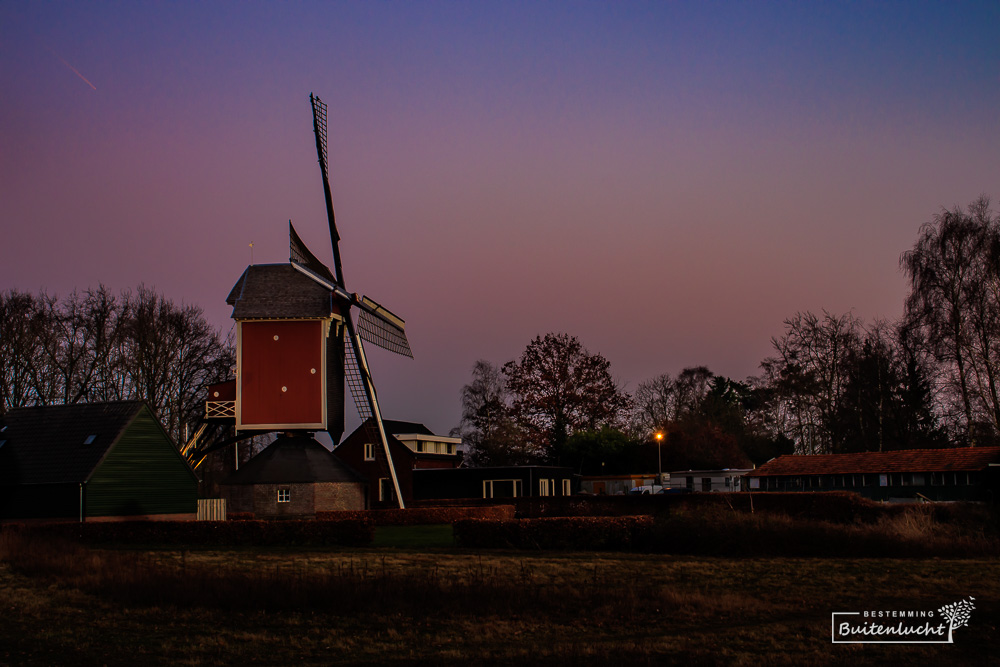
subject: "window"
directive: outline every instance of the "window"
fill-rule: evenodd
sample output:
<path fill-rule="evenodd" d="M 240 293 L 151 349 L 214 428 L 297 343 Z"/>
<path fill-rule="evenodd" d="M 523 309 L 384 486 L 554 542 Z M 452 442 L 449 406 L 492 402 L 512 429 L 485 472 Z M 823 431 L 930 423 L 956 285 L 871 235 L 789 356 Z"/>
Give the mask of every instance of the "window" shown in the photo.
<path fill-rule="evenodd" d="M 277 492 L 277 503 L 285 503 L 290 502 L 290 489 L 286 488 L 279 488 Z"/>
<path fill-rule="evenodd" d="M 425 446 L 423 442 L 418 440 L 415 444 L 415 451 L 418 453 L 423 453 L 425 450 Z"/>
<path fill-rule="evenodd" d="M 549 496 L 551 487 L 551 480 L 547 479 L 539 479 L 539 496 Z"/>
<path fill-rule="evenodd" d="M 97 437 L 96 433 L 91 435 L 88 435 L 85 439 L 83 443 L 85 445 L 89 445 L 93 443 L 96 439 Z"/>
<path fill-rule="evenodd" d="M 712 478 L 701 478 L 701 490 L 704 492 L 710 492 L 712 489 Z"/>
<path fill-rule="evenodd" d="M 390 478 L 379 478 L 379 502 L 397 502 L 397 498 L 394 486 Z"/>
<path fill-rule="evenodd" d="M 485 480 L 483 483 L 483 498 L 501 498 L 520 497 L 523 495 L 522 490 L 522 481 L 519 479 L 508 479 L 504 480 Z"/>
<path fill-rule="evenodd" d="M 374 444 L 370 443 L 364 443 L 364 460 L 369 461 L 375 461 L 375 449 Z"/>
<path fill-rule="evenodd" d="M 923 486 L 927 485 L 926 476 L 924 473 L 914 473 L 912 477 L 912 482 L 914 486 Z"/>
<path fill-rule="evenodd" d="M 455 445 L 451 443 L 450 443 L 448 444 L 447 445 L 447 454 L 452 455 L 455 453 Z"/>
<path fill-rule="evenodd" d="M 562 493 L 565 497 L 571 495 L 571 480 L 567 479 L 563 479 L 561 484 L 562 488 Z"/>
<path fill-rule="evenodd" d="M 686 479 L 686 488 L 690 491 L 694 491 L 695 487 L 694 482 L 694 478 L 691 476 L 687 476 Z"/>
<path fill-rule="evenodd" d="M 6 442 L 6 440 L 0 440 L 0 448 L 4 447 L 3 446 Z"/>

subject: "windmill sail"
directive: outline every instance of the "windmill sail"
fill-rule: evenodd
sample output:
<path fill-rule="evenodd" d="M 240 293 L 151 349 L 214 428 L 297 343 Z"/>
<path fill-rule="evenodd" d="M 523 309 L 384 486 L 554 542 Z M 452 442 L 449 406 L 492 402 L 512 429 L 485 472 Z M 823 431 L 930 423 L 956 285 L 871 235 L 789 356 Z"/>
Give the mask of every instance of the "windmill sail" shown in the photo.
<path fill-rule="evenodd" d="M 361 309 L 360 327 L 365 333 L 359 334 L 349 313 L 344 320 L 349 340 L 347 356 L 354 360 L 349 359 L 345 372 L 352 395 L 364 419 L 376 426 L 398 505 L 402 510 L 404 503 L 379 408 L 374 386 L 365 356 L 362 340 L 363 336 L 377 345 L 390 344 L 390 349 L 412 357 L 403 329 L 403 321 L 374 302 L 366 304 L 364 300 L 346 292 L 339 247 L 340 238 L 336 226 L 329 177 L 327 146 L 327 105 L 311 93 L 310 97 L 313 113 L 313 122 L 319 163 L 321 168 L 332 249 L 334 258 L 335 293 Z M 301 257 L 303 267 L 312 270 L 313 264 L 325 268 L 305 247 L 297 236 L 293 236 L 292 257 Z M 365 312 L 371 317 L 366 321 Z"/>
<path fill-rule="evenodd" d="M 314 129 L 318 157 L 322 174 L 326 206 L 334 260 L 334 268 L 337 283 L 343 288 L 344 282 L 339 247 L 340 238 L 335 223 L 335 217 L 329 180 L 327 145 L 327 106 L 320 98 L 311 94 L 310 99 L 313 111 Z"/>
<path fill-rule="evenodd" d="M 390 311 L 367 297 L 363 297 L 360 304 L 360 311 L 358 323 L 359 332 L 364 340 L 386 350 L 411 358 L 413 357 L 405 332 L 405 322 Z"/>

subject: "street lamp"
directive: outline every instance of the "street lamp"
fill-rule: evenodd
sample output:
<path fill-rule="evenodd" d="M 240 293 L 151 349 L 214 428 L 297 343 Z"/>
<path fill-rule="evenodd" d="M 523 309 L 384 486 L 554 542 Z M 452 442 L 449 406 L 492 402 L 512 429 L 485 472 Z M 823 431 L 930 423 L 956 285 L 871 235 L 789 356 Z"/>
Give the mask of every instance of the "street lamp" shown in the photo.
<path fill-rule="evenodd" d="M 658 458 L 659 480 L 661 488 L 663 484 L 662 469 L 662 442 L 664 435 L 662 432 L 659 431 L 655 433 L 655 437 L 657 441 L 658 447 Z"/>

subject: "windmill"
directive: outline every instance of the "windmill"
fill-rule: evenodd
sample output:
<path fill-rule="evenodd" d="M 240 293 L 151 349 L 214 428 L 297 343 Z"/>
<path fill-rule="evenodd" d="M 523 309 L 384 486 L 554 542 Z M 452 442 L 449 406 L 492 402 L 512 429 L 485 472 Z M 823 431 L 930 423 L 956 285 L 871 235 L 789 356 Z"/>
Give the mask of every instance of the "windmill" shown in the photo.
<path fill-rule="evenodd" d="M 412 358 L 403 320 L 370 298 L 349 292 L 345 284 L 329 179 L 327 148 L 327 107 L 319 98 L 310 94 L 317 151 L 322 178 L 334 263 L 333 272 L 305 246 L 289 221 L 290 252 L 288 264 L 249 265 L 227 297 L 237 324 L 237 380 L 212 387 L 206 407 L 206 420 L 235 422 L 237 436 L 206 447 L 188 446 L 190 460 L 202 460 L 207 452 L 253 434 L 272 432 L 313 432 L 326 429 L 336 443 L 344 431 L 344 384 L 349 389 L 372 442 L 381 444 L 376 457 L 387 473 L 400 509 L 404 504 L 363 342 Z"/>

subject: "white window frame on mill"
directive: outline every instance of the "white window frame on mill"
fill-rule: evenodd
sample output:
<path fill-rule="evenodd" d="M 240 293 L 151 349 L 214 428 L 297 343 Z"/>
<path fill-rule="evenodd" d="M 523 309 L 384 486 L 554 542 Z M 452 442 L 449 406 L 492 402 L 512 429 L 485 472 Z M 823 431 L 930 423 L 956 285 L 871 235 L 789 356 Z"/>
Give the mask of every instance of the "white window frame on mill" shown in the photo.
<path fill-rule="evenodd" d="M 286 503 L 290 502 L 290 488 L 279 488 L 277 491 L 277 503 Z"/>
<path fill-rule="evenodd" d="M 364 461 L 375 461 L 375 445 L 372 443 L 364 443 Z"/>

